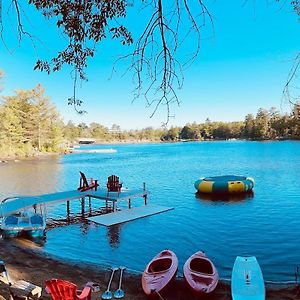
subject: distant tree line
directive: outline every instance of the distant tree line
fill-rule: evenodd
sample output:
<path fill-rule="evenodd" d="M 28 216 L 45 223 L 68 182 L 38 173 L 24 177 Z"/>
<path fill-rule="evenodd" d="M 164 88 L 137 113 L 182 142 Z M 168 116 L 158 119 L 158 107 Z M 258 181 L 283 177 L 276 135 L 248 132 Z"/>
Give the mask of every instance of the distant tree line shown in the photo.
<path fill-rule="evenodd" d="M 282 114 L 274 107 L 268 110 L 260 108 L 256 115 L 248 114 L 244 121 L 234 122 L 213 122 L 208 119 L 203 123 L 197 123 L 187 124 L 182 127 L 160 128 L 156 129 L 149 127 L 138 130 L 122 130 L 119 125 L 114 124 L 109 128 L 95 122 L 89 124 L 81 123 L 77 125 L 70 121 L 64 124 L 56 108 L 45 95 L 45 90 L 40 84 L 29 90 L 17 90 L 13 96 L 2 96 L 2 101 L 0 105 L 0 157 L 31 156 L 46 152 L 63 152 L 71 145 L 77 143 L 80 138 L 95 138 L 99 143 L 112 142 L 137 142 L 164 141 L 168 142 L 184 140 L 214 140 L 237 139 L 262 140 L 289 139 L 300 139 L 300 104 L 294 104 L 291 114 Z"/>
<path fill-rule="evenodd" d="M 177 127 L 170 128 L 160 139 L 167 141 L 173 141 L 185 139 L 188 140 L 214 140 L 237 139 L 260 140 L 291 139 L 300 139 L 300 104 L 295 104 L 290 114 L 281 114 L 274 106 L 269 110 L 260 108 L 255 116 L 251 114 L 246 115 L 245 120 L 238 122 L 213 122 L 208 119 L 204 123 L 196 124 L 198 123 L 186 124 L 183 128 Z"/>
<path fill-rule="evenodd" d="M 99 141 L 107 142 L 130 141 L 169 141 L 192 140 L 211 140 L 240 139 L 258 140 L 283 139 L 300 139 L 300 105 L 295 104 L 291 114 L 281 114 L 277 109 L 273 107 L 269 110 L 260 108 L 255 116 L 249 113 L 246 117 L 244 121 L 234 122 L 213 122 L 208 119 L 203 123 L 197 123 L 187 124 L 182 127 L 172 127 L 169 129 L 164 128 L 156 129 L 149 127 L 138 130 L 121 130 L 119 125 L 114 124 L 110 129 L 98 123 L 93 122 L 89 126 L 85 123 L 81 123 L 77 126 L 70 121 L 64 128 L 64 137 L 70 141 L 76 141 L 77 138 L 84 137 L 88 137 L 93 138 Z"/>

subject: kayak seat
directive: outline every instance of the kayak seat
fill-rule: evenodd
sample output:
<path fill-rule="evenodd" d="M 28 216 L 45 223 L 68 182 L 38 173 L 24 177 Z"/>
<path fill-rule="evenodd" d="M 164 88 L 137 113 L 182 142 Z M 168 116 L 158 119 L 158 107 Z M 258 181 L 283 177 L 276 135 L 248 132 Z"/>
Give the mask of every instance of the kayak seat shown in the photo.
<path fill-rule="evenodd" d="M 213 283 L 214 279 L 212 277 L 208 277 L 202 276 L 201 278 L 201 282 L 207 286 L 209 286 Z M 199 275 L 192 274 L 192 278 L 193 278 L 195 282 L 199 281 Z"/>
<path fill-rule="evenodd" d="M 213 269 L 211 264 L 208 260 L 199 258 L 193 258 L 190 264 L 190 269 L 196 272 L 212 275 L 213 273 Z"/>
<path fill-rule="evenodd" d="M 164 259 L 159 259 L 152 262 L 149 267 L 148 270 L 149 273 L 153 273 L 165 271 L 169 269 L 171 267 L 172 263 L 172 259 L 168 258 L 162 258 Z"/>

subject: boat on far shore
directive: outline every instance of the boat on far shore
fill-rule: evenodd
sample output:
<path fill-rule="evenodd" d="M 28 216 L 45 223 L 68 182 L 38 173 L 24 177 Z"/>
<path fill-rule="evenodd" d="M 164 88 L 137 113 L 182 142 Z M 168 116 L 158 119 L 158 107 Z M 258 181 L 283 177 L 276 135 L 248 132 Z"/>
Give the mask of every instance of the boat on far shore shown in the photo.
<path fill-rule="evenodd" d="M 117 150 L 110 148 L 108 149 L 74 149 L 70 152 L 72 153 L 76 153 L 74 154 L 79 153 L 116 153 L 117 151 Z"/>

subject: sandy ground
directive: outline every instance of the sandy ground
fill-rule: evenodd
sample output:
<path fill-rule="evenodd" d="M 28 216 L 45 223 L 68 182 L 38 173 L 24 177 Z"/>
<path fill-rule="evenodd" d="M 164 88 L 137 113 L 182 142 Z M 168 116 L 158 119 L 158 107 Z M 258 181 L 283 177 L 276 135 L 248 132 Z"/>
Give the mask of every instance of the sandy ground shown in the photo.
<path fill-rule="evenodd" d="M 57 278 L 68 280 L 76 284 L 80 288 L 84 286 L 86 282 L 91 281 L 99 284 L 101 290 L 97 293 L 93 293 L 92 299 L 101 299 L 101 295 L 106 289 L 110 274 L 110 270 L 106 270 L 100 267 L 97 269 L 82 265 L 71 264 L 56 260 L 41 253 L 30 244 L 28 249 L 28 243 L 21 240 L 14 241 L 12 240 L 0 240 L 0 257 L 5 263 L 10 276 L 14 280 L 22 279 L 31 282 L 44 288 L 46 279 Z M 129 299 L 136 300 L 147 299 L 143 293 L 141 286 L 141 275 L 132 275 L 125 271 L 122 287 L 125 293 L 124 300 Z M 300 299 L 300 286 L 295 285 L 291 286 L 273 286 L 267 286 L 267 299 L 280 300 Z M 173 286 L 164 297 L 165 300 L 191 300 L 195 299 L 194 297 L 185 286 L 182 279 L 177 279 Z M 228 283 L 220 282 L 215 292 L 209 299 L 214 299 L 227 300 L 231 299 L 230 292 L 230 286 Z M 7 285 L 0 283 L 0 299 L 9 299 Z M 114 278 L 111 290 L 113 291 L 117 289 L 119 273 Z M 44 290 L 42 299 L 51 299 Z"/>

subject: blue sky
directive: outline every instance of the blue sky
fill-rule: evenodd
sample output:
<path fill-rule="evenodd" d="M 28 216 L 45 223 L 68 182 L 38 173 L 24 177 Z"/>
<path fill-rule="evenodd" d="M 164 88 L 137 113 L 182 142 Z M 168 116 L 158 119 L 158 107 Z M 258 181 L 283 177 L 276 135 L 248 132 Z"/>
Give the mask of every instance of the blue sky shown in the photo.
<path fill-rule="evenodd" d="M 283 111 L 289 111 L 289 106 L 282 102 L 282 91 L 294 58 L 299 50 L 298 34 L 300 26 L 296 15 L 288 3 L 283 7 L 274 1 L 248 1 L 245 6 L 243 0 L 219 1 L 205 1 L 214 19 L 214 36 L 209 25 L 202 32 L 201 50 L 197 60 L 184 73 L 184 86 L 177 92 L 181 102 L 180 107 L 173 105 L 171 113 L 175 117 L 170 120 L 169 125 L 183 125 L 189 122 L 203 122 L 207 117 L 214 121 L 232 121 L 243 120 L 247 113 L 255 114 L 260 107 L 267 108 L 274 106 Z M 51 22 L 43 20 L 35 11 L 24 4 L 23 8 L 26 14 L 24 21 L 29 31 L 40 39 L 35 50 L 29 39 L 23 39 L 21 46 L 17 48 L 16 35 L 13 20 L 6 17 L 6 28 L 4 35 L 9 51 L 0 43 L 0 67 L 5 73 L 3 95 L 11 95 L 16 88 L 29 89 L 40 83 L 45 87 L 46 93 L 56 105 L 65 121 L 71 120 L 76 123 L 83 122 L 87 123 L 98 122 L 108 127 L 115 123 L 123 129 L 132 129 L 150 126 L 158 127 L 165 121 L 166 113 L 163 107 L 150 119 L 153 108 L 147 108 L 143 97 L 132 103 L 134 85 L 130 74 L 122 76 L 126 67 L 125 62 L 118 66 L 116 74 L 111 78 L 112 64 L 120 54 L 129 53 L 133 48 L 120 46 L 118 41 L 106 41 L 98 47 L 96 57 L 90 60 L 87 72 L 89 82 L 83 82 L 77 96 L 85 101 L 84 108 L 89 113 L 80 117 L 68 104 L 66 99 L 72 95 L 72 82 L 69 69 L 65 68 L 60 72 L 49 75 L 33 70 L 36 59 L 49 57 L 63 46 L 64 38 Z M 126 23 L 136 37 L 140 34 L 148 14 L 145 10 L 138 14 L 137 9 L 131 8 Z M 182 50 L 182 55 L 192 47 L 192 40 L 186 42 Z"/>

